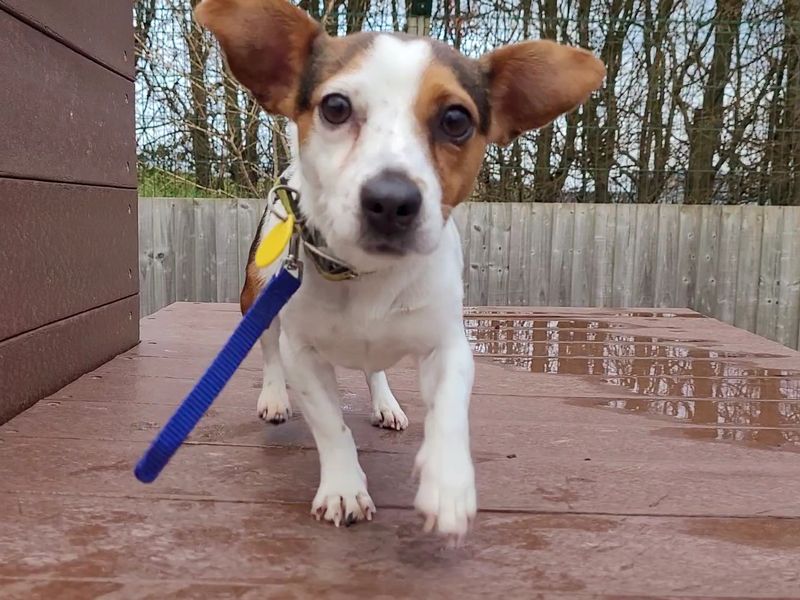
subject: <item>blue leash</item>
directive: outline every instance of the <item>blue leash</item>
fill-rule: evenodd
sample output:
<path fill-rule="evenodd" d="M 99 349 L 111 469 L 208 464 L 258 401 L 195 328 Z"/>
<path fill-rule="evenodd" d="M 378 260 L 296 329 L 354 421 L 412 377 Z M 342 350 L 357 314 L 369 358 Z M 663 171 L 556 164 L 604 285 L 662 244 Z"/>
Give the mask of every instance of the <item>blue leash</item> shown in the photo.
<path fill-rule="evenodd" d="M 301 270 L 294 274 L 284 265 L 273 277 L 247 312 L 223 348 L 201 378 L 157 436 L 134 470 L 136 478 L 143 483 L 153 482 L 199 421 L 233 375 L 260 336 L 299 287 L 301 282 Z"/>

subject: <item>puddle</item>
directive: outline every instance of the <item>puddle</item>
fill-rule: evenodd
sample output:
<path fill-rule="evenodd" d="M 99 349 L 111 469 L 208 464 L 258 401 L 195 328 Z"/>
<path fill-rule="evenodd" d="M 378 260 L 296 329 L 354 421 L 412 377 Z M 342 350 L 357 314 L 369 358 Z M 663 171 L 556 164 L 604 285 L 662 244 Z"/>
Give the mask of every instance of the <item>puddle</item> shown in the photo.
<path fill-rule="evenodd" d="M 492 308 L 482 307 L 480 308 L 468 308 L 463 312 L 466 318 L 494 317 L 507 318 L 513 318 L 517 316 L 539 316 L 550 320 L 573 319 L 583 321 L 589 320 L 569 313 L 560 314 L 549 311 L 540 314 L 534 309 L 515 310 L 511 308 Z M 618 311 L 611 309 L 594 309 L 605 318 L 635 317 L 640 318 L 705 318 L 702 314 L 691 312 L 679 314 L 670 311 L 648 310 L 639 310 L 633 309 Z"/>
<path fill-rule="evenodd" d="M 800 451 L 800 360 L 796 370 L 766 368 L 748 365 L 748 358 L 787 358 L 783 355 L 708 350 L 694 344 L 710 343 L 706 340 L 674 340 L 625 334 L 624 327 L 635 328 L 640 331 L 649 325 L 574 318 L 554 319 L 525 318 L 522 314 L 467 319 L 467 332 L 475 354 L 515 369 L 544 374 L 592 377 L 600 384 L 615 386 L 640 397 L 616 399 L 582 399 L 569 401 L 574 405 L 598 407 L 675 421 L 703 427 L 669 429 L 672 433 L 694 439 L 746 443 Z M 665 331 L 664 323 L 653 321 L 660 331 Z M 644 313 L 620 313 L 620 316 L 640 316 Z"/>
<path fill-rule="evenodd" d="M 790 451 L 795 452 L 800 452 L 800 429 L 786 430 L 763 428 L 717 428 L 671 428 L 664 431 L 665 434 L 694 440 L 720 442 L 732 442 L 759 447 Z"/>
<path fill-rule="evenodd" d="M 658 400 L 633 398 L 611 400 L 589 399 L 573 400 L 568 403 L 573 405 L 608 408 L 640 414 L 664 417 L 695 425 L 709 425 L 769 428 L 796 428 L 800 434 L 800 402 L 752 401 L 740 400 L 736 401 L 700 400 Z"/>
<path fill-rule="evenodd" d="M 466 333 L 476 354 L 502 359 L 505 363 L 525 367 L 528 360 L 537 357 L 559 358 L 574 357 L 636 357 L 651 358 L 658 357 L 681 358 L 744 358 L 749 357 L 776 358 L 780 355 L 719 352 L 712 352 L 696 347 L 710 342 L 704 339 L 692 339 L 670 340 L 655 336 L 627 335 L 620 330 L 627 328 L 643 329 L 648 325 L 639 323 L 635 325 L 616 322 L 573 319 L 547 319 L 501 318 L 465 318 Z M 653 324 L 664 330 L 662 322 L 654 321 Z"/>

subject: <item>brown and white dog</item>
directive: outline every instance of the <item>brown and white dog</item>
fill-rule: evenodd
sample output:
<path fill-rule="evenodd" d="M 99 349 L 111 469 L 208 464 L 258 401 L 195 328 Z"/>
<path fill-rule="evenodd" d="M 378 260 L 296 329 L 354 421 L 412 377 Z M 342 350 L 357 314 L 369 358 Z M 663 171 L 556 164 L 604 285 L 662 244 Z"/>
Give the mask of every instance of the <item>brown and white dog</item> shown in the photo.
<path fill-rule="evenodd" d="M 329 37 L 317 22 L 285 0 L 202 0 L 195 15 L 218 39 L 231 71 L 268 112 L 286 116 L 296 124 L 296 155 L 290 185 L 301 193 L 300 208 L 309 225 L 325 237 L 329 251 L 365 275 L 354 280 L 331 282 L 307 267 L 301 287 L 263 337 L 264 383 L 257 407 L 261 418 L 280 423 L 291 414 L 284 373 L 319 448 L 321 476 L 311 513 L 337 525 L 371 518 L 375 510 L 350 429 L 345 425 L 339 405 L 334 365 L 365 372 L 374 408 L 373 423 L 404 430 L 408 420 L 388 386 L 384 370 L 408 355 L 417 360 L 421 394 L 427 407 L 423 443 L 415 460 L 420 482 L 414 506 L 425 516 L 425 527 L 460 538 L 476 513 L 476 493 L 469 438 L 468 409 L 473 379 L 473 360 L 462 322 L 462 256 L 458 232 L 449 214 L 471 191 L 488 143 L 508 143 L 521 133 L 542 126 L 583 102 L 604 78 L 604 66 L 588 52 L 547 41 L 532 41 L 505 46 L 473 60 L 434 40 L 389 33 L 360 33 L 341 38 Z M 241 305 L 245 311 L 275 268 L 260 270 L 250 263 Z M 258 235 L 263 235 L 276 221 L 267 214 Z"/>

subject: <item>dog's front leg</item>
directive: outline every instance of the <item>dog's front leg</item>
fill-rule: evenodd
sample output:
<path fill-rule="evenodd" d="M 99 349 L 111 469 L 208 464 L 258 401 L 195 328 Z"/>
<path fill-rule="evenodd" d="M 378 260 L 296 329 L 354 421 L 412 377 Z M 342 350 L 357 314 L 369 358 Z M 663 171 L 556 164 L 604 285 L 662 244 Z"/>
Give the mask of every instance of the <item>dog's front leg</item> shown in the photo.
<path fill-rule="evenodd" d="M 449 336 L 445 337 L 442 344 L 429 355 L 419 360 L 420 389 L 428 410 L 425 422 L 425 438 L 416 458 L 415 469 L 420 479 L 415 506 L 425 517 L 425 529 L 430 530 L 435 526 L 441 533 L 462 538 L 477 510 L 474 471 L 470 450 L 468 411 L 474 373 L 473 357 L 462 326 L 454 327 Z"/>
<path fill-rule="evenodd" d="M 374 426 L 401 431 L 408 427 L 408 419 L 390 388 L 384 371 L 365 373 L 372 401 L 372 414 L 371 421 Z"/>
<path fill-rule="evenodd" d="M 281 353 L 291 387 L 296 393 L 295 400 L 311 430 L 319 453 L 320 469 L 320 484 L 312 505 L 312 514 L 318 519 L 323 518 L 334 523 L 338 527 L 341 523 L 350 524 L 360 520 L 370 520 L 376 509 L 367 491 L 367 480 L 358 460 L 356 447 L 350 430 L 344 422 L 339 402 L 335 373 L 332 365 L 322 360 L 312 348 L 296 343 L 289 336 L 283 335 L 280 340 Z"/>

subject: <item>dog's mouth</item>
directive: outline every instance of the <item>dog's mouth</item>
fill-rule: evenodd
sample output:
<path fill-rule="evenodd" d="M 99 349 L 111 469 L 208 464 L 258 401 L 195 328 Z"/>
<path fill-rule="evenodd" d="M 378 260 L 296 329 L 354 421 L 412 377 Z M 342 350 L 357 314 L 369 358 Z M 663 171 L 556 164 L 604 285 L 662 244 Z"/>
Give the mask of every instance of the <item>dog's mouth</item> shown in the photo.
<path fill-rule="evenodd" d="M 408 253 L 411 249 L 407 241 L 403 241 L 386 239 L 363 239 L 360 245 L 365 252 L 376 255 L 390 257 L 399 257 Z"/>

